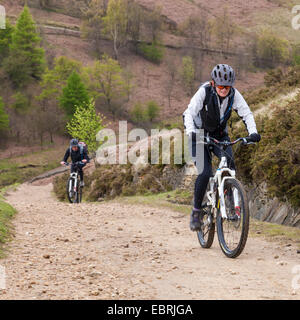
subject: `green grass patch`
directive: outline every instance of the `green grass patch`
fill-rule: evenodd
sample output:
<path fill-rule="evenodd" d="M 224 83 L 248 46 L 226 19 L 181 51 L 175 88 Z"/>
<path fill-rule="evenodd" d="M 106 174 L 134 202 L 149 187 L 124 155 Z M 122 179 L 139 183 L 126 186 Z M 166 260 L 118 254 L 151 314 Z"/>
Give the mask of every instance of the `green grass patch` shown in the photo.
<path fill-rule="evenodd" d="M 138 49 L 139 54 L 145 58 L 146 59 L 154 63 L 159 64 L 163 60 L 164 54 L 164 46 L 161 44 L 154 42 L 150 44 L 148 44 L 144 42 L 143 42 L 139 44 Z"/>
<path fill-rule="evenodd" d="M 177 203 L 171 200 L 177 199 L 179 195 L 184 198 L 190 197 L 190 193 L 186 191 L 176 190 L 155 194 L 142 195 L 138 195 L 125 197 L 124 196 L 118 197 L 111 201 L 118 202 L 123 202 L 133 204 L 148 205 L 157 208 L 162 208 L 162 207 L 174 210 L 174 211 L 183 213 L 187 214 L 190 213 L 191 205 L 185 205 Z"/>
<path fill-rule="evenodd" d="M 4 254 L 3 246 L 4 244 L 5 243 L 11 239 L 11 231 L 12 229 L 11 220 L 17 211 L 9 204 L 4 201 L 3 196 L 8 189 L 9 188 L 5 188 L 0 190 L 0 258 L 3 258 Z M 15 187 L 16 185 L 12 186 Z"/>
<path fill-rule="evenodd" d="M 298 228 L 281 225 L 267 222 L 260 221 L 255 219 L 251 219 L 250 224 L 250 235 L 253 237 L 262 237 L 268 240 L 272 240 L 281 241 L 285 243 L 290 242 L 296 243 L 300 250 L 300 229 Z"/>
<path fill-rule="evenodd" d="M 64 154 L 66 148 L 67 147 L 63 146 L 52 148 L 36 152 L 32 152 L 26 155 L 0 160 L 0 188 L 11 185 L 17 183 L 22 183 L 31 179 L 36 176 L 53 169 L 59 166 L 59 162 L 62 158 Z"/>

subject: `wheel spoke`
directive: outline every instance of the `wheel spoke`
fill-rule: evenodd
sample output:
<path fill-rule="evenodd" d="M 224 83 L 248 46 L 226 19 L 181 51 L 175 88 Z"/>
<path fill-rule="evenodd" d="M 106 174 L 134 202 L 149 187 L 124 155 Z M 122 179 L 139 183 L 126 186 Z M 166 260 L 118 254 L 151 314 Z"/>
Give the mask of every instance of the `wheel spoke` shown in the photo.
<path fill-rule="evenodd" d="M 246 243 L 248 233 L 249 221 L 249 211 L 247 198 L 244 190 L 241 184 L 237 180 L 231 179 L 225 182 L 224 191 L 225 206 L 227 218 L 222 218 L 219 214 L 218 223 L 218 231 L 219 241 L 222 249 L 225 254 L 229 257 L 235 257 L 239 255 L 242 251 Z"/>

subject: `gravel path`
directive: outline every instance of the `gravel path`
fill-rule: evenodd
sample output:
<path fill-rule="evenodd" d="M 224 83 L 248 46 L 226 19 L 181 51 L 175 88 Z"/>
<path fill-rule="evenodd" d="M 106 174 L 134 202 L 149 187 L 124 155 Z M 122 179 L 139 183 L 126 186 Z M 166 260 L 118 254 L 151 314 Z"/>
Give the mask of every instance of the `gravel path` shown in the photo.
<path fill-rule="evenodd" d="M 216 240 L 211 250 L 201 249 L 194 234 L 188 228 L 189 217 L 170 210 L 118 203 L 86 203 L 75 205 L 59 202 L 51 195 L 52 183 L 44 185 L 24 184 L 7 196 L 7 201 L 19 211 L 14 220 L 15 230 L 15 238 L 9 245 L 7 257 L 0 260 L 0 264 L 6 268 L 6 290 L 0 290 L 0 299 L 300 299 L 300 290 L 292 289 L 293 268 L 300 263 L 300 257 L 293 246 L 282 246 L 259 239 L 250 238 L 242 255 L 236 259 L 228 259 L 222 253 Z"/>

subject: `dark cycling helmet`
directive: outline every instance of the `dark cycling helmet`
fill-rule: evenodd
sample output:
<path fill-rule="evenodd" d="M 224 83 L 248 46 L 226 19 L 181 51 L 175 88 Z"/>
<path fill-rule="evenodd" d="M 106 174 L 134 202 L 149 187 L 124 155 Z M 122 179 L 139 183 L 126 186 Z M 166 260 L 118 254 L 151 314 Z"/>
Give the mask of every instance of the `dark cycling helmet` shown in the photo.
<path fill-rule="evenodd" d="M 77 139 L 72 139 L 70 142 L 70 147 L 78 146 L 78 142 L 79 143 Z"/>
<path fill-rule="evenodd" d="M 211 74 L 212 80 L 214 80 L 216 84 L 216 85 L 233 86 L 235 82 L 235 73 L 232 67 L 226 64 L 217 64 L 213 69 Z"/>

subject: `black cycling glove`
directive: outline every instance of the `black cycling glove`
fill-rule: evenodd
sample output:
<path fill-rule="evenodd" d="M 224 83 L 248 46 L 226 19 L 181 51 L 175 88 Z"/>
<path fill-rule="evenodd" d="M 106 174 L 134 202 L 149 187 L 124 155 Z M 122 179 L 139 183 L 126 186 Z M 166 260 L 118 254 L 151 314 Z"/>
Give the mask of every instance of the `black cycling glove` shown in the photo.
<path fill-rule="evenodd" d="M 261 140 L 261 136 L 257 133 L 253 133 L 248 137 L 246 138 L 247 142 L 259 142 Z"/>
<path fill-rule="evenodd" d="M 258 142 L 262 139 L 261 138 L 260 134 L 256 133 L 252 133 L 250 136 L 251 140 L 254 142 Z"/>

